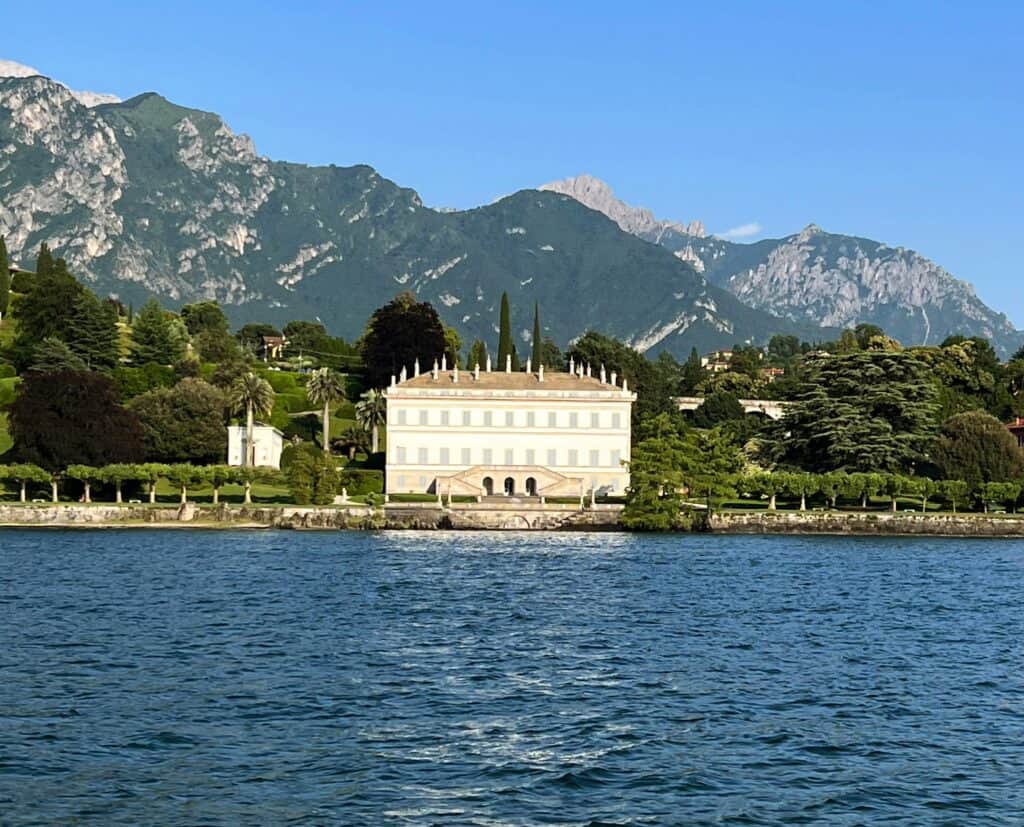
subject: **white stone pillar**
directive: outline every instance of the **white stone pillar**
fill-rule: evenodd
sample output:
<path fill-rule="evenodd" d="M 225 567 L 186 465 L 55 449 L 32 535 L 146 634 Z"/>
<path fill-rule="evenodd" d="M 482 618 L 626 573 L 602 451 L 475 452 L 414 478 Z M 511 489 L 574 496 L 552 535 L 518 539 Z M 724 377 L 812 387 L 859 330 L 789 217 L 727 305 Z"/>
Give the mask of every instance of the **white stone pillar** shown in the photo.
<path fill-rule="evenodd" d="M 505 373 L 511 373 L 512 369 L 512 359 L 511 354 L 507 354 L 506 358 Z"/>

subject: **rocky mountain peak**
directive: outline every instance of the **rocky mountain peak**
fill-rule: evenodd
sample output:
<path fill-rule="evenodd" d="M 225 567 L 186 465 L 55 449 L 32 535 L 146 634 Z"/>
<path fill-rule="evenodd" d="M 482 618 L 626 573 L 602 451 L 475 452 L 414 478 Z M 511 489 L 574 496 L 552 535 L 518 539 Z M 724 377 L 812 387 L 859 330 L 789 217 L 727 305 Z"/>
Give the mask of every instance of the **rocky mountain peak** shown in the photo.
<path fill-rule="evenodd" d="M 816 235 L 822 234 L 824 232 L 821 227 L 814 223 L 810 223 L 804 227 L 797 236 L 797 240 L 803 242 L 808 241 Z"/>
<path fill-rule="evenodd" d="M 588 174 L 580 175 L 542 185 L 537 189 L 555 192 L 571 197 L 588 207 L 604 214 L 614 221 L 625 231 L 642 237 L 655 236 L 670 231 L 700 238 L 707 235 L 702 221 L 695 220 L 686 224 L 657 219 L 650 210 L 640 207 L 633 207 L 616 198 L 610 186 L 602 180 Z"/>
<path fill-rule="evenodd" d="M 43 76 L 42 73 L 32 67 L 12 61 L 0 59 L 0 78 L 12 77 L 23 78 L 38 76 Z M 112 94 L 87 91 L 77 91 L 69 89 L 70 94 L 76 98 L 83 105 L 90 108 L 99 105 L 119 102 L 120 98 Z"/>

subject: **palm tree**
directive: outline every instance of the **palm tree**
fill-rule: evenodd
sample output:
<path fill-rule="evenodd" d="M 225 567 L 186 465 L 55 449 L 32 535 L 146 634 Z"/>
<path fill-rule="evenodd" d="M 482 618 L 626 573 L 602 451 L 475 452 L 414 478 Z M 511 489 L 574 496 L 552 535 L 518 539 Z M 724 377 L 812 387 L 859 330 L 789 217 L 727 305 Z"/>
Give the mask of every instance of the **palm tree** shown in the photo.
<path fill-rule="evenodd" d="M 371 432 L 372 443 L 371 448 L 371 453 L 377 453 L 379 448 L 379 427 L 386 422 L 386 399 L 380 390 L 373 389 L 365 392 L 361 397 L 355 408 L 357 422 L 366 430 Z"/>
<path fill-rule="evenodd" d="M 341 437 L 342 447 L 347 452 L 350 461 L 355 460 L 355 454 L 359 451 L 364 451 L 369 452 L 370 447 L 366 431 L 362 427 L 356 426 L 351 426 L 342 433 Z"/>
<path fill-rule="evenodd" d="M 255 466 L 254 424 L 255 416 L 269 414 L 273 407 L 274 399 L 274 392 L 268 381 L 249 371 L 237 379 L 231 388 L 229 398 L 234 411 L 246 411 L 246 454 L 243 460 L 243 466 Z"/>
<path fill-rule="evenodd" d="M 328 453 L 330 449 L 329 433 L 330 427 L 330 404 L 346 399 L 344 381 L 341 376 L 329 368 L 323 367 L 313 372 L 307 384 L 307 396 L 314 404 L 323 404 L 322 421 L 322 434 L 323 452 Z"/>

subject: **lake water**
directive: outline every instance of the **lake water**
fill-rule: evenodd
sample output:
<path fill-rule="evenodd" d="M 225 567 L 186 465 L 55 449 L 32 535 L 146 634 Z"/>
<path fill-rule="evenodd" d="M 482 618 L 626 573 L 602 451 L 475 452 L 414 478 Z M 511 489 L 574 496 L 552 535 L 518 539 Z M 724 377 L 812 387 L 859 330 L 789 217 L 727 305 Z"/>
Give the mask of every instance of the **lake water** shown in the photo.
<path fill-rule="evenodd" d="M 0 823 L 5 824 L 1023 824 L 1024 818 L 1024 542 L 1009 541 L 536 534 L 187 532 L 183 531 L 0 531 Z"/>

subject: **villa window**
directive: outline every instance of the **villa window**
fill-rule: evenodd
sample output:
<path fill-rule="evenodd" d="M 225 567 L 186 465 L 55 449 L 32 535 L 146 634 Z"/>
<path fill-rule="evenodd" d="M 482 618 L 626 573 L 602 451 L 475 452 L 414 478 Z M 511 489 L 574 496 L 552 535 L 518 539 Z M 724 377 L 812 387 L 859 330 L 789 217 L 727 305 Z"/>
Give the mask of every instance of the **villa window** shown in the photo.
<path fill-rule="evenodd" d="M 428 410 L 419 410 L 419 425 L 428 425 Z"/>
<path fill-rule="evenodd" d="M 417 454 L 418 460 L 418 464 L 423 465 L 428 464 L 428 449 L 425 447 L 420 447 Z"/>
<path fill-rule="evenodd" d="M 489 411 L 484 411 L 484 425 L 487 427 L 491 427 L 493 424 L 493 412 Z"/>
<path fill-rule="evenodd" d="M 465 447 L 461 449 L 461 463 L 464 465 L 471 465 L 471 449 Z"/>
<path fill-rule="evenodd" d="M 592 412 L 590 418 L 590 428 L 596 429 L 600 427 L 600 414 L 597 412 Z"/>
<path fill-rule="evenodd" d="M 621 429 L 621 414 L 617 412 L 612 414 L 612 428 L 617 429 Z"/>
<path fill-rule="evenodd" d="M 505 464 L 509 466 L 514 465 L 514 454 L 512 449 L 505 449 Z"/>
<path fill-rule="evenodd" d="M 440 464 L 444 465 L 448 465 L 450 461 L 450 449 L 447 447 L 442 447 L 439 452 L 440 456 L 439 460 Z"/>
<path fill-rule="evenodd" d="M 555 428 L 557 425 L 557 413 L 553 411 L 548 413 L 548 428 Z"/>
<path fill-rule="evenodd" d="M 571 412 L 569 419 L 569 427 L 576 430 L 579 426 L 579 416 L 577 412 Z"/>
<path fill-rule="evenodd" d="M 589 454 L 589 463 L 591 467 L 597 467 L 600 462 L 600 452 L 597 450 L 591 450 Z"/>
<path fill-rule="evenodd" d="M 553 467 L 557 465 L 557 449 L 549 449 L 547 452 L 547 465 Z"/>
<path fill-rule="evenodd" d="M 485 448 L 483 451 L 483 465 L 489 465 L 493 464 L 493 450 L 489 448 Z"/>
<path fill-rule="evenodd" d="M 568 450 L 568 460 L 567 464 L 571 467 L 578 467 L 579 461 L 578 450 L 574 449 Z"/>
<path fill-rule="evenodd" d="M 527 426 L 531 428 L 535 427 L 536 423 L 536 416 L 535 412 L 531 411 L 527 413 Z"/>
<path fill-rule="evenodd" d="M 526 449 L 525 454 L 525 461 L 526 465 L 534 465 L 536 461 L 535 456 L 535 449 Z"/>
<path fill-rule="evenodd" d="M 450 412 L 447 410 L 443 410 L 440 415 L 441 425 L 444 426 L 448 426 L 450 423 Z"/>
<path fill-rule="evenodd" d="M 514 411 L 507 411 L 505 414 L 505 425 L 509 427 L 514 427 Z"/>
<path fill-rule="evenodd" d="M 621 450 L 613 450 L 610 452 L 611 462 L 611 466 L 616 467 L 620 467 L 621 463 Z"/>
<path fill-rule="evenodd" d="M 396 461 L 398 464 L 402 464 L 406 463 L 407 459 L 407 454 L 405 446 L 397 446 L 396 449 Z"/>
<path fill-rule="evenodd" d="M 407 411 L 404 409 L 399 409 L 397 417 L 397 425 L 405 425 L 407 418 Z"/>

